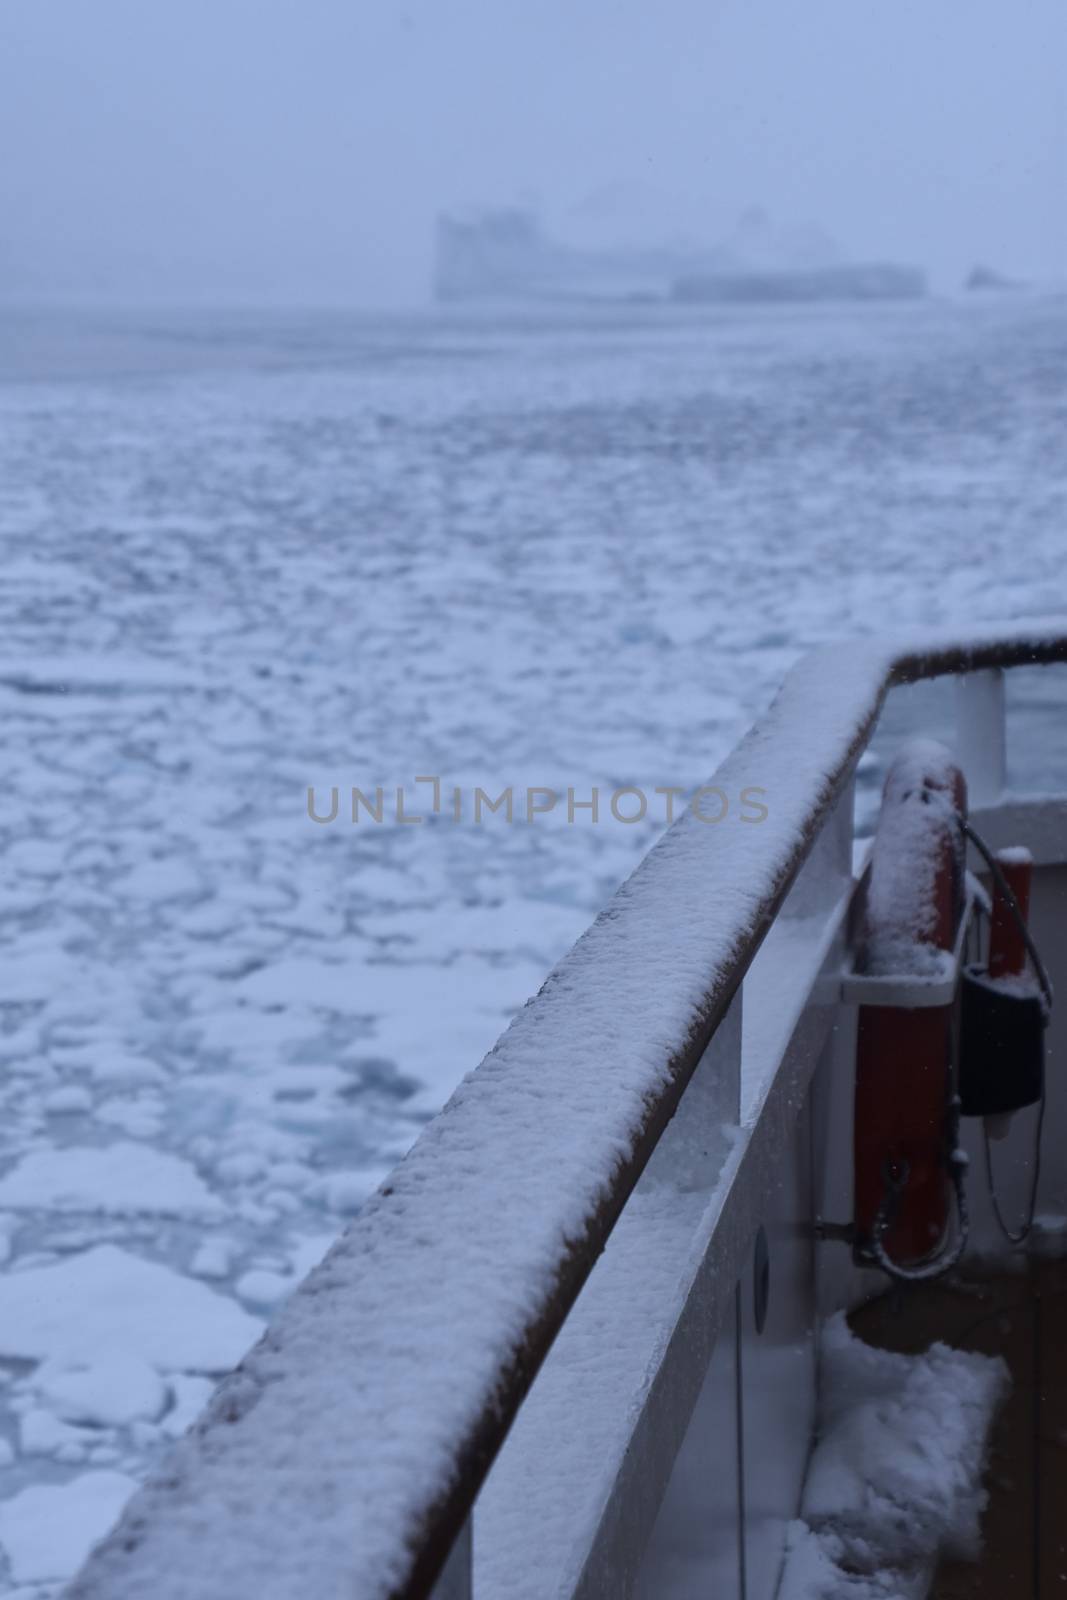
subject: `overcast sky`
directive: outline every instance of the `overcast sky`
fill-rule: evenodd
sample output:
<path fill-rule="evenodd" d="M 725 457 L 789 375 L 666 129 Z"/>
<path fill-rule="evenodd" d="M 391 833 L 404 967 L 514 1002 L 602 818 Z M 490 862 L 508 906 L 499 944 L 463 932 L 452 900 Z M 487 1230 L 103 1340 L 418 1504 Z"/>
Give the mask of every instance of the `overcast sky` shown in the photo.
<path fill-rule="evenodd" d="M 779 222 L 820 222 L 853 258 L 914 259 L 950 288 L 976 260 L 1031 278 L 1067 277 L 1067 0 L 327 0 L 0 0 L 0 296 L 44 293 L 74 298 L 418 304 L 428 298 L 433 220 L 438 209 L 534 198 L 557 233 L 586 237 L 592 226 L 633 238 L 671 232 L 710 241 L 728 231 L 741 208 L 760 204 Z"/>

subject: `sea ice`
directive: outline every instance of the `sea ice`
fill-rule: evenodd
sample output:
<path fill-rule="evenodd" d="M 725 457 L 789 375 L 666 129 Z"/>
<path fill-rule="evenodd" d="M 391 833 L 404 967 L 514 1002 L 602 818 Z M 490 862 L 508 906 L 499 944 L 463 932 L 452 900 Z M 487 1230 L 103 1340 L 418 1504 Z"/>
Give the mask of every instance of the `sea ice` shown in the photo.
<path fill-rule="evenodd" d="M 230 1271 L 234 1253 L 234 1247 L 231 1241 L 219 1238 L 210 1238 L 203 1241 L 197 1250 L 190 1264 L 189 1270 L 194 1276 L 212 1279 L 221 1279 L 226 1277 Z"/>
<path fill-rule="evenodd" d="M 160 1376 L 150 1365 L 130 1355 L 115 1355 L 102 1351 L 92 1362 L 48 1361 L 41 1364 L 32 1376 L 33 1387 L 43 1402 L 63 1421 L 101 1426 L 121 1426 L 139 1419 L 153 1421 L 161 1415 L 167 1402 L 167 1388 Z"/>
<path fill-rule="evenodd" d="M 191 1164 L 171 1154 L 138 1143 L 122 1142 L 104 1147 L 63 1147 L 30 1152 L 0 1183 L 0 1206 L 21 1210 L 44 1208 L 54 1211 L 97 1212 L 120 1215 L 143 1213 L 171 1216 L 204 1217 L 219 1216 L 223 1208 Z"/>
<path fill-rule="evenodd" d="M 234 1365 L 262 1332 L 262 1324 L 227 1297 L 217 1294 L 202 1283 L 108 1243 L 47 1264 L 0 1278 L 0 1355 L 21 1359 L 95 1363 L 104 1355 L 127 1355 L 163 1371 L 224 1372 Z"/>
<path fill-rule="evenodd" d="M 136 1480 L 121 1472 L 101 1470 L 88 1472 L 63 1484 L 51 1484 L 29 1487 L 0 1504 L 0 1538 L 16 1582 L 27 1583 L 66 1579 L 76 1571 L 94 1544 L 108 1531 L 136 1486 Z"/>
<path fill-rule="evenodd" d="M 236 1282 L 235 1289 L 240 1299 L 261 1309 L 272 1307 L 294 1289 L 298 1280 L 271 1270 L 253 1269 L 243 1274 Z"/>
<path fill-rule="evenodd" d="M 205 1406 L 215 1387 L 214 1383 L 207 1379 L 195 1375 L 177 1374 L 172 1377 L 170 1385 L 174 1403 L 162 1420 L 161 1426 L 164 1433 L 171 1438 L 178 1438 L 191 1426 Z"/>

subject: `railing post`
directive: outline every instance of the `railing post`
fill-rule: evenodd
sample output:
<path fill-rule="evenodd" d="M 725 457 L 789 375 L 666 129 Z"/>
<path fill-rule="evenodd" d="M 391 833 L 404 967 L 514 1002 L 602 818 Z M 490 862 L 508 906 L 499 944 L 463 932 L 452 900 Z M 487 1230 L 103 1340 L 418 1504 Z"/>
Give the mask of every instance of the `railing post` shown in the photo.
<path fill-rule="evenodd" d="M 959 675 L 956 680 L 956 706 L 958 753 L 967 782 L 969 802 L 973 807 L 993 803 L 1005 789 L 1007 776 L 1004 682 L 1003 670 L 996 668 Z"/>
<path fill-rule="evenodd" d="M 834 907 L 851 885 L 855 826 L 855 778 L 850 777 L 833 809 L 825 819 L 808 856 L 783 905 L 782 914 L 785 918 L 823 916 Z"/>
<path fill-rule="evenodd" d="M 472 1600 L 472 1517 L 468 1517 L 455 1543 L 439 1579 L 433 1590 L 431 1600 Z"/>

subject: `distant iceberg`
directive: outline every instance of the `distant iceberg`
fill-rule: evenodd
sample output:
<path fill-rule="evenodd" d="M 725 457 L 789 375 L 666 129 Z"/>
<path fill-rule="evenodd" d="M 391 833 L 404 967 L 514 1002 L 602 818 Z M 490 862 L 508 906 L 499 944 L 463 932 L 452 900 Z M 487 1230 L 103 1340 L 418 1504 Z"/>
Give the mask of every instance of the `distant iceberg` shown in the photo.
<path fill-rule="evenodd" d="M 917 268 L 887 264 L 850 265 L 822 231 L 811 226 L 779 228 L 755 207 L 744 213 L 730 238 L 713 247 L 684 243 L 574 247 L 560 242 L 545 231 L 534 209 L 518 206 L 482 210 L 465 216 L 446 214 L 438 218 L 434 288 L 441 302 L 543 301 L 696 302 L 861 300 L 914 298 L 925 293 L 925 277 Z"/>
<path fill-rule="evenodd" d="M 795 302 L 857 300 L 914 299 L 926 294 L 926 280 L 922 271 L 914 267 L 882 263 L 837 266 L 812 270 L 791 269 L 734 273 L 716 272 L 679 277 L 671 287 L 674 300 L 693 302 Z"/>
<path fill-rule="evenodd" d="M 971 271 L 966 280 L 965 286 L 968 291 L 1012 291 L 1025 287 L 1021 282 L 985 265 L 978 264 Z"/>
<path fill-rule="evenodd" d="M 707 259 L 701 252 L 669 247 L 580 249 L 559 243 L 545 233 L 535 213 L 522 207 L 483 210 L 470 216 L 442 215 L 437 222 L 435 292 L 439 301 L 546 300 L 639 300 L 667 298 L 674 278 L 700 269 Z"/>

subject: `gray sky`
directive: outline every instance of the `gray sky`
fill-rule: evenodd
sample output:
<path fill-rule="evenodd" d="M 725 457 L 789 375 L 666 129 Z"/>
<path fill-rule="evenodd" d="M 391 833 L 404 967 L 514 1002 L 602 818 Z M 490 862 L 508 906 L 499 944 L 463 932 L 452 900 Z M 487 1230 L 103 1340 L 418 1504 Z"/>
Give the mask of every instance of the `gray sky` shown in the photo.
<path fill-rule="evenodd" d="M 0 297 L 41 293 L 75 298 L 417 304 L 427 299 L 433 218 L 438 208 L 536 198 L 557 233 L 587 234 L 605 193 L 617 197 L 599 228 L 632 238 L 673 232 L 713 242 L 747 205 L 763 205 L 779 222 L 818 221 L 855 257 L 914 259 L 950 288 L 977 259 L 1030 278 L 1067 277 L 1067 0 L 394 0 L 0 0 Z"/>

